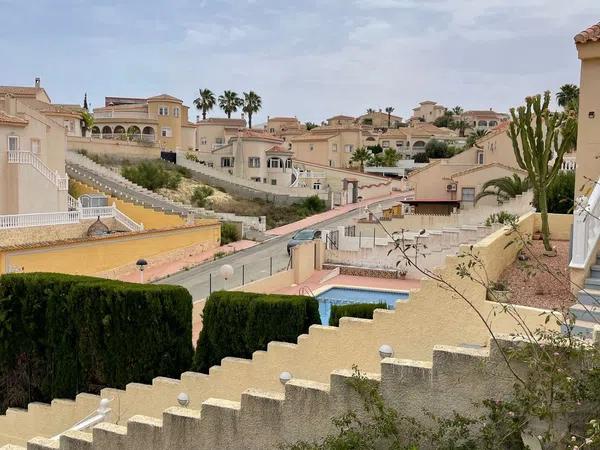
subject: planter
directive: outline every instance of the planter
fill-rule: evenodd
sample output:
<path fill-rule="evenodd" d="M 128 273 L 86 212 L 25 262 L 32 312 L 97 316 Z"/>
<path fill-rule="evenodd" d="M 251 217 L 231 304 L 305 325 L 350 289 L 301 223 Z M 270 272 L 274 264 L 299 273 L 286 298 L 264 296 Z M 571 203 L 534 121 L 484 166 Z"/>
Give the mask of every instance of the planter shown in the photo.
<path fill-rule="evenodd" d="M 510 291 L 502 290 L 497 290 L 489 289 L 486 296 L 487 300 L 502 303 L 508 303 L 510 299 L 511 295 Z"/>

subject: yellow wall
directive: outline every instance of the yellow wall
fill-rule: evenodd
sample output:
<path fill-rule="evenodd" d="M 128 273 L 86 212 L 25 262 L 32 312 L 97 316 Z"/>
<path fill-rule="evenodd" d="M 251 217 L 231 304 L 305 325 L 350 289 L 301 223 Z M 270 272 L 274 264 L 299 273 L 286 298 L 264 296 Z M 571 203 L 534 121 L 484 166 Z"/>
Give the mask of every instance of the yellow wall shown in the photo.
<path fill-rule="evenodd" d="M 220 236 L 220 223 L 216 221 L 205 221 L 205 224 L 175 229 L 150 231 L 120 236 L 116 235 L 74 243 L 67 243 L 45 247 L 39 246 L 27 249 L 9 250 L 3 252 L 0 256 L 4 261 L 5 266 L 23 267 L 25 272 L 34 272 L 41 271 L 88 275 L 92 275 L 104 272 L 114 268 L 134 263 L 139 258 L 150 258 L 161 253 L 167 252 L 180 248 L 188 247 L 205 242 L 207 250 L 219 246 Z"/>
<path fill-rule="evenodd" d="M 131 142 L 108 139 L 100 139 L 88 137 L 79 137 L 67 136 L 67 148 L 70 150 L 86 150 L 88 153 L 102 155 L 109 155 L 123 158 L 136 159 L 156 159 L 160 157 L 160 149 L 157 145 L 141 144 Z"/>
<path fill-rule="evenodd" d="M 186 224 L 186 220 L 178 215 L 170 215 L 137 205 L 109 196 L 108 199 L 108 204 L 111 205 L 115 202 L 118 209 L 137 223 L 142 223 L 145 230 L 161 229 L 182 226 Z M 102 192 L 89 186 L 77 181 L 72 180 L 70 181 L 79 195 L 88 194 L 97 194 Z"/>

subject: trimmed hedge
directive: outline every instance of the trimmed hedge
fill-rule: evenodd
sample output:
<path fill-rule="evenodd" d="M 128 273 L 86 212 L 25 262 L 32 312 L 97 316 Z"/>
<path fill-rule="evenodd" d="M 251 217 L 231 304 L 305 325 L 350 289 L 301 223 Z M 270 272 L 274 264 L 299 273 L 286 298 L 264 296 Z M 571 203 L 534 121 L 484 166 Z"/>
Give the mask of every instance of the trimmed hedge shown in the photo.
<path fill-rule="evenodd" d="M 89 277 L 46 273 L 10 274 L 0 276 L 0 379 L 5 381 L 0 386 L 0 411 L 12 406 L 24 407 L 31 401 L 47 402 L 54 398 L 73 398 L 79 392 L 97 393 L 104 387 L 124 388 L 128 382 L 150 383 L 155 376 L 177 377 L 189 368 L 194 354 L 191 342 L 191 322 L 192 300 L 186 289 L 175 286 L 134 284 Z"/>
<path fill-rule="evenodd" d="M 330 314 L 329 323 L 330 326 L 339 326 L 339 321 L 341 317 L 350 317 L 372 319 L 373 317 L 373 311 L 376 309 L 388 309 L 387 303 L 382 302 L 380 303 L 362 303 L 338 305 L 332 305 Z"/>
<path fill-rule="evenodd" d="M 219 365 L 223 357 L 251 358 L 253 352 L 266 349 L 269 341 L 296 342 L 298 336 L 308 332 L 309 325 L 321 323 L 318 308 L 318 301 L 313 297 L 226 291 L 213 292 L 207 300 L 203 312 L 203 327 L 198 339 L 194 359 L 193 370 L 205 373 L 214 365 Z"/>

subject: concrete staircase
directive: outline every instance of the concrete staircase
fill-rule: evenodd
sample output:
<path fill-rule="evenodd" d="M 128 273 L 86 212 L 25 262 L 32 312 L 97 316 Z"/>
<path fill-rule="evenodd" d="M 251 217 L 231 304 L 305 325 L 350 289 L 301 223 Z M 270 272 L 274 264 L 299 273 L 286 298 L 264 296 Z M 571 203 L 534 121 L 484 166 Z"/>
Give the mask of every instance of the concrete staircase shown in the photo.
<path fill-rule="evenodd" d="M 244 232 L 251 229 L 261 232 L 266 230 L 266 217 L 239 216 L 231 213 L 218 213 L 214 211 L 170 200 L 164 196 L 131 182 L 118 173 L 95 162 L 83 155 L 68 151 L 66 161 L 67 173 L 73 178 L 123 200 L 168 214 L 175 214 L 185 217 L 192 215 L 204 218 L 213 218 L 228 222 L 241 222 L 244 226 Z"/>
<path fill-rule="evenodd" d="M 591 268 L 589 277 L 585 281 L 584 288 L 577 293 L 578 302 L 569 309 L 576 319 L 575 326 L 573 332 L 587 338 L 591 337 L 595 325 L 600 325 L 600 255 L 597 255 L 596 263 Z"/>

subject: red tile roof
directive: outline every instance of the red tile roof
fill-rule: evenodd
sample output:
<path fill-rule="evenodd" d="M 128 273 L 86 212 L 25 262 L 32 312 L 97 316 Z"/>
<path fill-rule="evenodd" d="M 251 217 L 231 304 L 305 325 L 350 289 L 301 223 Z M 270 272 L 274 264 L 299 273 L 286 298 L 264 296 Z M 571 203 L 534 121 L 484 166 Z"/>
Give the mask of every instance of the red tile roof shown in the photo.
<path fill-rule="evenodd" d="M 163 94 L 151 97 L 150 97 L 147 99 L 148 101 L 153 100 L 167 100 L 171 101 L 182 102 L 182 100 L 167 94 Z"/>
<path fill-rule="evenodd" d="M 577 34 L 574 38 L 576 43 L 586 43 L 592 41 L 600 41 L 600 22 L 596 24 Z"/>
<path fill-rule="evenodd" d="M 24 126 L 28 124 L 28 121 L 22 118 L 7 114 L 6 112 L 2 111 L 0 111 L 0 124 L 15 125 Z"/>
<path fill-rule="evenodd" d="M 283 140 L 265 132 L 256 131 L 252 130 L 243 130 L 238 133 L 238 136 L 245 138 L 252 138 L 281 143 L 283 142 Z"/>

